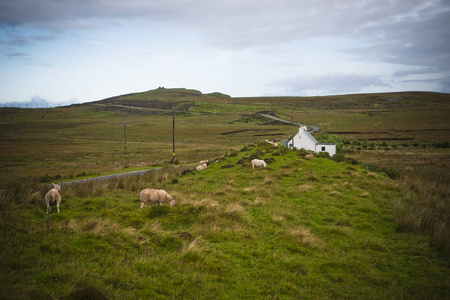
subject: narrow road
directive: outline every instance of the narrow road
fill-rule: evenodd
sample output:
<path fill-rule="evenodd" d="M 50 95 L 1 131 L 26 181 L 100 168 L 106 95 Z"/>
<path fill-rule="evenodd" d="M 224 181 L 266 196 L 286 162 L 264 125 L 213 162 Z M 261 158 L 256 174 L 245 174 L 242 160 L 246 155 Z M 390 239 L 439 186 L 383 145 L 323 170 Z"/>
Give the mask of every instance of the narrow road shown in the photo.
<path fill-rule="evenodd" d="M 162 169 L 165 167 L 157 167 L 159 168 L 155 168 L 137 171 L 128 172 L 102 176 L 95 177 L 78 180 L 71 181 L 65 182 L 60 183 L 61 186 L 73 184 L 78 184 L 85 183 L 93 181 L 101 181 L 124 176 L 131 176 L 142 175 L 148 172 L 157 171 Z M 170 168 L 175 167 L 181 167 L 181 165 L 179 166 L 170 166 Z M 194 166 L 192 165 L 184 165 L 187 166 Z"/>
<path fill-rule="evenodd" d="M 282 122 L 290 124 L 294 124 L 295 125 L 300 126 L 300 123 L 293 122 L 281 119 L 277 117 L 271 115 L 261 114 L 260 114 L 261 116 L 269 118 Z M 304 124 L 308 127 L 312 129 L 308 131 L 311 133 L 315 132 L 319 130 L 319 127 L 312 125 L 308 124 Z"/>
<path fill-rule="evenodd" d="M 101 104 L 95 103 L 91 105 L 93 105 L 105 107 L 118 107 L 131 109 L 142 110 L 159 111 L 168 112 L 172 112 L 172 110 L 166 109 L 149 108 L 143 107 L 130 106 L 114 104 Z"/>

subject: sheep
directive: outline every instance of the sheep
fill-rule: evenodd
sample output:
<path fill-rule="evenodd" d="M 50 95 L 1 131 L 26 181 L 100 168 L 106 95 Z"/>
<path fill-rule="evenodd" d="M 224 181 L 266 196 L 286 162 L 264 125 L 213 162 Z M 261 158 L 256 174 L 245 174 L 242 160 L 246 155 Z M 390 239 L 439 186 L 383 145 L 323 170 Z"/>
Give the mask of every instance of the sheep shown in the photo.
<path fill-rule="evenodd" d="M 209 161 L 207 160 L 203 160 L 199 162 L 201 166 L 202 165 L 206 165 Z"/>
<path fill-rule="evenodd" d="M 45 199 L 47 206 L 47 214 L 52 211 L 51 210 L 50 205 L 54 206 L 56 203 L 57 208 L 57 212 L 60 213 L 59 205 L 61 202 L 61 196 L 59 192 L 60 190 L 60 185 L 58 184 L 53 184 L 53 188 L 46 194 Z"/>
<path fill-rule="evenodd" d="M 258 159 L 254 159 L 250 162 L 252 163 L 252 168 L 257 167 L 262 167 L 266 168 L 266 164 L 267 165 L 265 161 L 263 160 Z"/>
<path fill-rule="evenodd" d="M 273 141 L 269 141 L 266 139 L 265 141 L 270 144 L 274 146 L 274 147 L 278 147 L 279 146 L 278 143 L 277 143 Z"/>
<path fill-rule="evenodd" d="M 143 208 L 147 202 L 151 204 L 154 203 L 158 203 L 162 206 L 162 203 L 169 203 L 172 207 L 175 203 L 175 201 L 173 197 L 164 190 L 160 190 L 148 188 L 144 189 L 140 192 L 141 208 Z"/>
<path fill-rule="evenodd" d="M 196 170 L 202 170 L 206 168 L 207 166 L 206 162 L 205 164 L 200 165 L 196 167 Z"/>

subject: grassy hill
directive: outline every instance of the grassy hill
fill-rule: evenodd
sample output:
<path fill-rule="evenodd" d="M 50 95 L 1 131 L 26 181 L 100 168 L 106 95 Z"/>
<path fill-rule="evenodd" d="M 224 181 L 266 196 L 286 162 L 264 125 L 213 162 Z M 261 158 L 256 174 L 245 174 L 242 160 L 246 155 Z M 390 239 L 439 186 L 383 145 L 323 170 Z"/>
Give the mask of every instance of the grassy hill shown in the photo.
<path fill-rule="evenodd" d="M 411 298 L 442 299 L 449 294 L 450 212 L 450 159 L 448 143 L 450 139 L 450 98 L 448 94 L 416 92 L 309 97 L 262 97 L 234 98 L 219 93 L 203 94 L 199 91 L 183 89 L 156 89 L 68 107 L 34 109 L 0 108 L 0 299 L 78 299 L 106 297 L 110 299 L 207 298 L 231 299 L 242 298 L 361 298 Z M 313 135 L 319 139 L 327 134 L 342 141 L 343 149 L 333 160 L 320 157 L 307 161 L 304 152 L 270 148 L 260 141 L 287 139 L 297 132 L 297 127 L 261 117 L 261 111 L 286 120 L 316 125 L 320 130 Z M 63 187 L 61 214 L 45 214 L 44 196 L 50 183 L 149 168 L 163 165 L 163 170 L 138 177 Z M 164 188 L 176 197 L 177 205 L 139 209 L 139 191 L 146 187 Z M 183 172 L 191 165 L 205 159 L 220 160 L 201 172 Z M 253 155 L 270 161 L 267 169 L 251 169 L 248 161 Z M 176 162 L 172 162 L 172 108 L 175 112 Z"/>
<path fill-rule="evenodd" d="M 60 214 L 53 213 L 46 216 L 42 197 L 46 190 L 36 186 L 18 194 L 11 193 L 8 201 L 2 202 L 0 229 L 0 268 L 0 299 L 81 299 L 104 296 L 109 299 L 235 299 L 239 298 L 374 299 L 443 299 L 450 294 L 448 258 L 429 245 L 427 236 L 404 233 L 397 224 L 393 208 L 408 191 L 384 173 L 370 172 L 363 166 L 321 158 L 305 159 L 305 152 L 270 147 L 265 144 L 256 144 L 230 152 L 205 170 L 189 172 L 184 168 L 169 168 L 143 176 L 64 188 Z M 175 197 L 175 207 L 165 205 L 140 208 L 139 190 L 150 186 L 165 189 Z M 270 162 L 267 168 L 251 169 L 249 159 L 260 156 Z"/>

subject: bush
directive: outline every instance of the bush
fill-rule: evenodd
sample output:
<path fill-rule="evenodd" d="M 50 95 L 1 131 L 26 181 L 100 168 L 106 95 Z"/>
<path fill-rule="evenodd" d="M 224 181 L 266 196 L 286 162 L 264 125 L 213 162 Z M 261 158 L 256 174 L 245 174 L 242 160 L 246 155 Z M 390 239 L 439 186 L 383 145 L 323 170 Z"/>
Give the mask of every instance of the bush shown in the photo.
<path fill-rule="evenodd" d="M 235 157 L 237 156 L 239 152 L 235 150 L 231 150 L 229 154 L 228 152 L 225 156 L 230 158 Z"/>
<path fill-rule="evenodd" d="M 222 166 L 221 169 L 232 168 L 235 166 L 232 164 L 226 164 Z"/>
<path fill-rule="evenodd" d="M 433 146 L 436 148 L 450 148 L 450 146 L 449 142 L 445 141 L 447 142 L 438 143 L 434 143 Z"/>
<path fill-rule="evenodd" d="M 331 134 L 323 134 L 317 138 L 317 141 L 321 143 L 332 143 L 336 144 L 336 150 L 337 152 L 342 151 L 344 144 L 344 142 L 339 136 Z"/>
<path fill-rule="evenodd" d="M 250 155 L 250 160 L 255 159 L 261 159 L 261 157 L 265 154 L 262 151 L 258 150 L 256 151 Z"/>
<path fill-rule="evenodd" d="M 241 164 L 242 165 L 246 163 L 250 163 L 251 159 L 249 157 L 246 156 L 242 157 L 239 161 L 238 159 L 237 164 Z"/>
<path fill-rule="evenodd" d="M 302 149 L 297 150 L 298 156 L 301 158 L 305 158 L 306 154 L 307 155 L 311 153 L 306 150 L 302 148 Z"/>
<path fill-rule="evenodd" d="M 315 155 L 315 156 L 319 158 L 330 158 L 330 156 L 328 152 L 320 152 Z"/>
<path fill-rule="evenodd" d="M 367 166 L 366 164 L 366 169 L 372 172 L 383 172 L 391 179 L 396 179 L 400 178 L 400 174 L 398 171 L 390 169 L 378 167 L 378 166 L 368 164 Z"/>
<path fill-rule="evenodd" d="M 273 158 L 265 158 L 264 161 L 268 164 L 275 162 L 275 159 Z"/>

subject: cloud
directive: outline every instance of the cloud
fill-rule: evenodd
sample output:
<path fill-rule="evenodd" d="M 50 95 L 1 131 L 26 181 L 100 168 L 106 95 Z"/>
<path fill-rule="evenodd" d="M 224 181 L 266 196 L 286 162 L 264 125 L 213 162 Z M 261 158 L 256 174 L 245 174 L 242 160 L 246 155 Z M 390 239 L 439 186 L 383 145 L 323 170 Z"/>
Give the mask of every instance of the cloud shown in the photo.
<path fill-rule="evenodd" d="M 398 21 L 392 20 L 383 25 L 375 26 L 375 28 L 370 30 L 364 30 L 368 34 L 370 45 L 362 47 L 342 50 L 342 51 L 360 56 L 360 58 L 374 61 L 419 67 L 426 72 L 450 72 L 450 8 L 447 1 L 445 4 L 441 3 L 435 7 L 426 7 L 415 12 L 411 12 L 402 17 Z M 395 72 L 394 76 L 407 76 L 411 74 L 420 74 L 417 70 L 410 73 Z"/>
<path fill-rule="evenodd" d="M 405 70 L 397 71 L 392 74 L 393 77 L 406 77 L 412 75 L 417 75 L 430 74 L 437 73 L 439 72 L 438 68 L 432 67 L 428 67 L 430 68 L 409 69 Z"/>
<path fill-rule="evenodd" d="M 319 76 L 302 76 L 273 82 L 271 85 L 284 87 L 285 91 L 289 91 L 291 95 L 325 95 L 342 94 L 359 92 L 365 88 L 370 87 L 390 87 L 390 84 L 385 82 L 377 76 L 358 74 L 330 73 L 332 74 L 328 74 Z"/>
<path fill-rule="evenodd" d="M 28 57 L 28 55 L 24 53 L 18 52 L 14 52 L 10 53 L 7 53 L 6 56 L 10 58 L 14 58 L 21 57 L 19 58 Z"/>
<path fill-rule="evenodd" d="M 2 44 L 12 46 L 19 46 L 21 47 L 26 46 L 30 44 L 29 39 L 19 35 L 12 35 L 14 36 L 9 36 L 5 39 L 0 39 L 0 44 Z"/>
<path fill-rule="evenodd" d="M 314 40 L 339 41 L 339 45 L 328 45 L 334 49 L 341 49 L 339 55 L 354 58 L 361 66 L 388 65 L 393 77 L 399 81 L 413 79 L 407 76 L 422 75 L 425 81 L 431 78 L 427 75 L 432 73 L 445 89 L 450 70 L 450 0 L 348 0 L 344 1 L 326 0 L 307 1 L 289 0 L 218 0 L 214 1 L 204 0 L 107 0 L 26 0 L 0 1 L 0 52 L 9 53 L 9 58 L 20 57 L 11 54 L 26 52 L 16 48 L 32 47 L 39 43 L 75 36 L 82 40 L 95 40 L 96 35 L 90 33 L 99 28 L 111 35 L 134 26 L 140 31 L 139 40 L 153 40 L 163 45 L 165 33 L 175 32 L 176 42 L 183 39 L 183 35 L 198 38 L 199 44 L 206 45 L 210 48 L 234 53 L 265 49 L 273 52 L 282 48 L 300 44 L 305 45 Z M 340 72 L 309 78 L 297 77 L 308 83 L 309 87 L 302 85 L 295 79 L 286 79 L 282 85 L 294 91 L 309 91 L 313 88 L 320 93 L 356 92 L 368 86 L 383 87 L 390 86 L 381 77 L 357 74 L 352 74 L 356 69 L 345 68 L 344 63 L 340 61 L 335 64 L 343 67 L 334 69 Z M 291 55 L 294 64 L 304 64 L 299 55 Z M 305 47 L 297 52 L 311 51 L 311 58 L 315 49 Z M 239 66 L 250 65 L 245 56 Z M 262 63 L 270 66 L 275 59 Z M 330 49 L 330 61 L 334 58 Z M 332 87 L 333 82 L 339 86 Z M 2 51 L 1 47 L 9 48 Z M 30 51 L 30 57 L 35 57 Z"/>
<path fill-rule="evenodd" d="M 173 27 L 182 30 L 194 30 L 203 35 L 210 46 L 228 49 L 242 49 L 256 47 L 264 47 L 317 37 L 338 36 L 363 42 L 367 46 L 344 50 L 370 59 L 403 64 L 426 65 L 449 61 L 450 31 L 450 2 L 443 0 L 402 0 L 386 1 L 358 0 L 336 1 L 332 0 L 312 1 L 282 0 L 277 1 L 267 0 L 218 0 L 214 1 L 196 0 L 167 0 L 163 1 L 155 0 L 85 0 L 71 1 L 49 0 L 0 1 L 0 26 L 44 28 L 63 31 L 94 28 L 100 23 L 116 22 L 139 19 L 154 27 Z M 8 42 L 18 44 L 27 42 L 16 37 Z"/>

